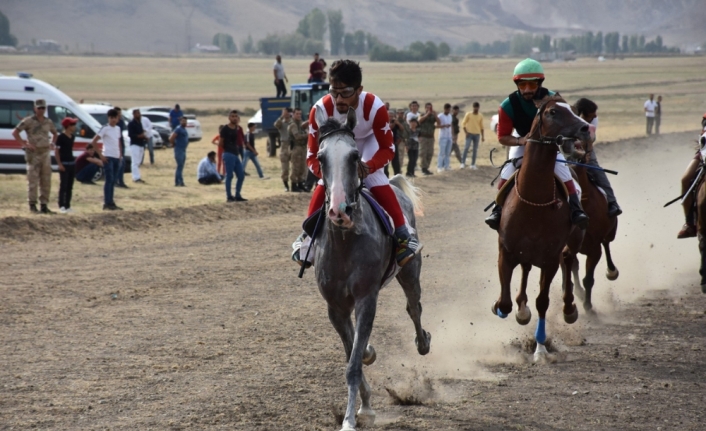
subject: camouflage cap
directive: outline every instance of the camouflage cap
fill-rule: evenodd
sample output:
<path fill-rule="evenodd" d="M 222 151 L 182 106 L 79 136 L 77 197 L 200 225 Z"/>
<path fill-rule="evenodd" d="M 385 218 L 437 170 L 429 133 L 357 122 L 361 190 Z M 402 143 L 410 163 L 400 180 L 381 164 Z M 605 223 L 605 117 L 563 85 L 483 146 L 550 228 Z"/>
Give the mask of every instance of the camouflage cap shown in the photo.
<path fill-rule="evenodd" d="M 36 108 L 42 108 L 42 107 L 46 108 L 46 101 L 43 99 L 37 99 L 36 101 L 35 99 L 34 106 Z"/>

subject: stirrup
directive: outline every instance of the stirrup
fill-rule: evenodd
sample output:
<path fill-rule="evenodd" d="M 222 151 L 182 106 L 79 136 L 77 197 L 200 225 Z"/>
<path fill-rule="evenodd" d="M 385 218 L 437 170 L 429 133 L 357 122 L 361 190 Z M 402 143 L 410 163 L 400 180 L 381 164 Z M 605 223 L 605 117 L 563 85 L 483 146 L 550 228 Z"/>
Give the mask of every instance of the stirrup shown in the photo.
<path fill-rule="evenodd" d="M 500 206 L 496 205 L 489 216 L 485 218 L 485 223 L 492 229 L 497 231 L 499 228 L 501 213 L 502 210 Z"/>
<path fill-rule="evenodd" d="M 305 262 L 301 257 L 300 252 L 304 239 L 308 236 L 304 233 L 300 234 L 292 245 L 293 251 L 291 257 L 291 259 L 295 262 L 300 266 L 304 266 L 305 268 L 309 268 L 313 265 L 308 261 Z"/>
<path fill-rule="evenodd" d="M 589 217 L 582 211 L 574 211 L 571 218 L 572 223 L 581 229 L 584 230 L 588 227 L 589 219 Z"/>
<path fill-rule="evenodd" d="M 678 234 L 677 238 L 680 239 L 690 238 L 695 237 L 697 236 L 696 227 L 696 226 L 685 223 L 682 228 Z"/>
<path fill-rule="evenodd" d="M 415 238 L 410 236 L 407 240 L 398 240 L 398 246 L 396 254 L 396 259 L 397 263 L 401 268 L 405 265 L 418 254 L 423 248 L 423 244 L 419 243 Z"/>
<path fill-rule="evenodd" d="M 622 214 L 623 212 L 619 205 L 618 206 L 617 202 L 611 202 L 613 203 L 609 203 L 608 215 L 609 217 L 618 216 Z"/>

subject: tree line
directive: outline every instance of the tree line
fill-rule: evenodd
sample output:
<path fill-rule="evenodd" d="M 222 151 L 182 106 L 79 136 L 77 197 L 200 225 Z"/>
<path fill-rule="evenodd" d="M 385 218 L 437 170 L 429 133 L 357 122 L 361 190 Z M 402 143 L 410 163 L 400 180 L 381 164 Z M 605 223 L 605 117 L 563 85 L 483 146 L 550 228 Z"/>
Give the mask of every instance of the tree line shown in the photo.
<path fill-rule="evenodd" d="M 616 32 L 605 33 L 601 32 L 594 33 L 589 31 L 582 34 L 568 37 L 552 39 L 549 35 L 523 34 L 515 34 L 510 41 L 497 41 L 483 45 L 477 42 L 470 42 L 456 48 L 455 53 L 463 55 L 473 54 L 478 55 L 527 55 L 535 48 L 544 53 L 553 52 L 568 52 L 572 51 L 578 54 L 590 55 L 611 54 L 609 55 L 644 53 L 680 53 L 679 48 L 664 46 L 662 37 L 658 34 L 654 40 L 647 41 L 645 36 L 636 34 L 629 35 Z"/>

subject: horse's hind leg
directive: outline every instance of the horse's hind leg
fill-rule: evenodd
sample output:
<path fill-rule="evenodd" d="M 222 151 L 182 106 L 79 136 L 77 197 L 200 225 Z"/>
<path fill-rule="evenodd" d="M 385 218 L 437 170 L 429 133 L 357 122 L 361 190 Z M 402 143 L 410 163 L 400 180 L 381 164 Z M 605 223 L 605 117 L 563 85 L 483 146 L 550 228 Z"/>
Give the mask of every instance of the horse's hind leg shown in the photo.
<path fill-rule="evenodd" d="M 522 264 L 522 275 L 520 292 L 516 298 L 516 302 L 518 305 L 518 310 L 516 314 L 516 318 L 517 322 L 521 325 L 526 325 L 530 322 L 531 318 L 531 312 L 527 304 L 528 299 L 526 293 L 528 278 L 529 273 L 532 267 L 530 264 Z"/>
<path fill-rule="evenodd" d="M 607 262 L 607 266 L 606 275 L 607 279 L 613 281 L 617 279 L 619 275 L 619 270 L 614 264 L 612 258 L 610 247 L 610 242 L 604 242 L 603 245 L 605 251 Z"/>
<path fill-rule="evenodd" d="M 342 430 L 354 430 L 356 425 L 355 408 L 358 391 L 360 390 L 362 404 L 358 414 L 360 420 L 370 426 L 374 421 L 375 413 L 370 406 L 370 389 L 363 375 L 362 362 L 372 330 L 376 309 L 378 292 L 372 292 L 355 303 L 356 325 L 351 352 L 346 373 L 346 378 L 348 386 L 348 402 Z"/>
<path fill-rule="evenodd" d="M 496 315 L 502 318 L 506 318 L 512 310 L 511 285 L 512 274 L 515 267 L 519 264 L 500 244 L 499 249 L 499 257 L 498 262 L 499 276 L 501 284 L 501 296 L 492 306 L 491 311 Z"/>
<path fill-rule="evenodd" d="M 421 323 L 422 306 L 420 301 L 421 297 L 421 288 L 419 280 L 420 267 L 415 262 L 411 262 L 397 275 L 397 279 L 403 289 L 407 299 L 407 304 L 406 308 L 407 312 L 414 324 L 416 333 L 415 342 L 419 355 L 426 355 L 430 349 L 431 334 L 424 330 Z"/>
<path fill-rule="evenodd" d="M 586 311 L 592 310 L 592 289 L 595 283 L 595 277 L 594 279 L 595 270 L 602 256 L 602 252 L 599 244 L 591 247 L 587 254 L 586 265 L 586 274 L 583 280 L 585 290 L 585 294 L 583 306 Z"/>

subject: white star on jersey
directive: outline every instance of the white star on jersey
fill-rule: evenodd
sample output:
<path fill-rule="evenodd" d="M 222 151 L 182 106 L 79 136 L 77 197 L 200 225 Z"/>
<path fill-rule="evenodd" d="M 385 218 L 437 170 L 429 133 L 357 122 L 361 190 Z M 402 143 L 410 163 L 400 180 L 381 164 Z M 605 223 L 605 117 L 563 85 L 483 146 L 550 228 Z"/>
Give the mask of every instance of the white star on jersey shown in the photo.
<path fill-rule="evenodd" d="M 383 128 L 381 130 L 386 134 L 388 132 L 392 133 L 389 122 L 387 122 Z"/>
<path fill-rule="evenodd" d="M 313 136 L 315 136 L 316 135 L 316 131 L 311 124 L 310 126 L 309 124 L 309 134 Z"/>

